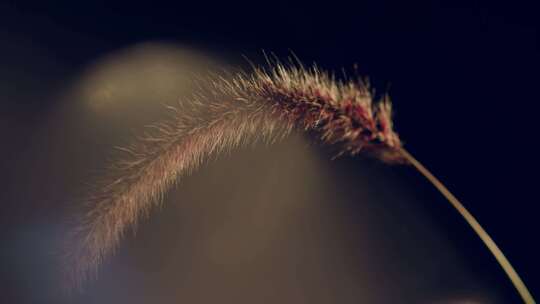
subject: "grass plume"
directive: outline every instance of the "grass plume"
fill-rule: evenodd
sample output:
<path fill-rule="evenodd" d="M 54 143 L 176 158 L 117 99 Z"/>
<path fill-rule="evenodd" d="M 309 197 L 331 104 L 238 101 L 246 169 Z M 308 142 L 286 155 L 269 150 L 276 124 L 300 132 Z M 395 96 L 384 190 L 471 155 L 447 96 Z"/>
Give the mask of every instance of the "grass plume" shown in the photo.
<path fill-rule="evenodd" d="M 113 252 L 128 229 L 136 226 L 138 221 L 160 202 L 164 193 L 182 177 L 197 169 L 203 161 L 209 157 L 258 140 L 272 142 L 286 136 L 294 129 L 313 131 L 325 143 L 339 145 L 341 154 L 348 153 L 353 155 L 365 150 L 387 162 L 402 161 L 399 136 L 392 129 L 390 102 L 387 97 L 376 103 L 368 86 L 359 80 L 342 82 L 315 68 L 306 69 L 297 65 L 287 66 L 276 64 L 267 69 L 254 67 L 252 74 L 241 73 L 212 76 L 206 79 L 186 103 L 170 108 L 175 113 L 170 121 L 153 126 L 153 134 L 140 138 L 131 147 L 121 148 L 126 154 L 114 164 L 110 177 L 103 182 L 86 202 L 87 207 L 77 220 L 75 228 L 71 231 L 66 246 L 65 262 L 69 288 L 78 287 L 91 276 L 95 276 L 102 260 Z"/>

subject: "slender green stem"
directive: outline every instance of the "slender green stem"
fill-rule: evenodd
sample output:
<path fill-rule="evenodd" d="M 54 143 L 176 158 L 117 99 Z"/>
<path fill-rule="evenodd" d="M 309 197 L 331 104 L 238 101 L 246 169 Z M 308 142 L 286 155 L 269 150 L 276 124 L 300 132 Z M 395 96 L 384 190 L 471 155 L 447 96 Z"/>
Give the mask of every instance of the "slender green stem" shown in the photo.
<path fill-rule="evenodd" d="M 525 304 L 532 304 L 536 303 L 529 291 L 513 267 L 503 253 L 488 234 L 471 214 L 449 190 L 427 169 L 408 152 L 403 148 L 400 153 L 423 175 L 430 181 L 451 204 L 462 216 L 472 228 L 488 248 L 499 263 L 519 293 Z"/>

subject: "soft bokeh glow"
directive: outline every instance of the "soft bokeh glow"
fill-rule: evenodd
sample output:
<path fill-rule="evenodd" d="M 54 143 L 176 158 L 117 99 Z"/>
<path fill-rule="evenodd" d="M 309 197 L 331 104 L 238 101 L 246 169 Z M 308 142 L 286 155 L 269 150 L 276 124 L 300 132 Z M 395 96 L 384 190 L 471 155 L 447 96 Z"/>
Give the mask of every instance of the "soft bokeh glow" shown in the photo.
<path fill-rule="evenodd" d="M 170 43 L 143 43 L 115 52 L 97 60 L 82 71 L 81 75 L 70 90 L 67 97 L 71 102 L 82 103 L 92 112 L 112 121 L 117 120 L 123 121 L 128 120 L 146 120 L 160 110 L 160 106 L 173 104 L 190 91 L 190 79 L 216 64 L 216 60 L 183 46 Z"/>

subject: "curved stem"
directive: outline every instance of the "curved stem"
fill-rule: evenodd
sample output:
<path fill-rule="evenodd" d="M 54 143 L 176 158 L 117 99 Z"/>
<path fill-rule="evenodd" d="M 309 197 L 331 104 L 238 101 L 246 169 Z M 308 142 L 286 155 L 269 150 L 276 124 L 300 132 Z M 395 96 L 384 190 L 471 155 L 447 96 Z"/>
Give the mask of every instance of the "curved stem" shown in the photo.
<path fill-rule="evenodd" d="M 519 293 L 521 297 L 526 304 L 532 304 L 536 303 L 529 291 L 513 267 L 503 253 L 488 234 L 473 216 L 445 186 L 426 168 L 408 152 L 404 149 L 400 149 L 402 154 L 424 177 L 430 181 L 451 204 L 461 215 L 473 229 L 497 260 Z"/>

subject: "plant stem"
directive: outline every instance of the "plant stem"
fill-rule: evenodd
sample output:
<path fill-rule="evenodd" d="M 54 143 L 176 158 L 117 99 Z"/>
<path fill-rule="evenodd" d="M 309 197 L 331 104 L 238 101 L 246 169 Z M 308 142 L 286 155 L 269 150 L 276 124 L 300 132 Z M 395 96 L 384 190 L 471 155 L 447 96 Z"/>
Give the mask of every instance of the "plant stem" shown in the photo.
<path fill-rule="evenodd" d="M 402 154 L 425 178 L 431 182 L 450 203 L 461 215 L 472 228 L 488 248 L 505 272 L 519 293 L 525 304 L 532 304 L 536 303 L 529 291 L 513 267 L 503 253 L 488 234 L 473 216 L 447 188 L 426 168 L 408 152 L 404 149 L 400 149 Z"/>

